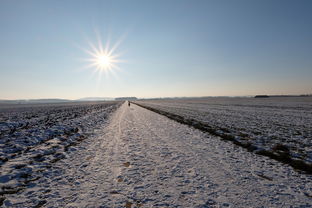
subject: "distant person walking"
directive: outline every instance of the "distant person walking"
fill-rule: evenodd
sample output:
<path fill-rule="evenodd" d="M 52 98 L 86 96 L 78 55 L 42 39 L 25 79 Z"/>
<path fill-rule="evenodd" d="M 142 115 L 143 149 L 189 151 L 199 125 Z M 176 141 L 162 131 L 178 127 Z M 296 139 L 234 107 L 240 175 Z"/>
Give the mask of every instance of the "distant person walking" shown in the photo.
<path fill-rule="evenodd" d="M 130 108 L 130 101 L 128 101 L 128 105 Z"/>

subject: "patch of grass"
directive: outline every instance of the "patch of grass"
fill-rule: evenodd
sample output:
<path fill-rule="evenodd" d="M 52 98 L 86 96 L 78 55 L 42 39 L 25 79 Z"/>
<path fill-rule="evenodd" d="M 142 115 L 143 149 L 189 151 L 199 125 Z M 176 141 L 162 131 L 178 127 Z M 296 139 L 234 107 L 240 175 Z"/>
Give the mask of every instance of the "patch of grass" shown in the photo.
<path fill-rule="evenodd" d="M 235 141 L 238 145 L 238 142 L 236 141 L 234 136 L 229 134 L 224 134 L 220 137 L 222 137 L 222 139 L 230 141 L 233 141 L 235 144 Z"/>
<path fill-rule="evenodd" d="M 249 135 L 245 133 L 239 132 L 238 136 L 245 138 L 247 138 Z"/>
<path fill-rule="evenodd" d="M 0 206 L 2 206 L 5 199 L 5 197 L 0 197 Z"/>
<path fill-rule="evenodd" d="M 21 189 L 22 191 L 22 188 L 18 188 L 6 187 L 2 187 L 2 190 L 0 190 L 0 196 L 2 196 L 6 194 L 14 194 L 20 191 Z"/>
<path fill-rule="evenodd" d="M 272 149 L 272 150 L 276 152 L 277 151 L 288 152 L 289 153 L 290 152 L 289 147 L 285 146 L 287 145 L 281 144 L 277 144 L 273 146 Z"/>
<path fill-rule="evenodd" d="M 38 203 L 33 207 L 35 208 L 39 208 L 43 206 L 43 205 L 47 203 L 47 201 L 45 200 L 42 200 L 38 201 Z"/>
<path fill-rule="evenodd" d="M 296 169 L 304 171 L 308 173 L 312 174 L 312 164 L 309 164 L 301 160 L 293 159 L 290 164 L 290 165 Z"/>
<path fill-rule="evenodd" d="M 45 160 L 44 156 L 41 154 L 38 154 L 32 158 L 37 162 L 41 162 Z"/>
<path fill-rule="evenodd" d="M 250 142 L 245 142 L 247 143 L 242 143 L 239 145 L 245 148 L 250 152 L 252 152 L 256 150 L 258 148 L 255 146 Z"/>
<path fill-rule="evenodd" d="M 287 164 L 291 166 L 296 170 L 304 171 L 305 173 L 312 174 L 312 165 L 301 160 L 291 158 L 288 152 L 281 152 L 277 153 L 269 150 L 261 150 L 255 153 L 257 154 L 269 157 L 278 161 L 283 162 L 281 163 Z"/>

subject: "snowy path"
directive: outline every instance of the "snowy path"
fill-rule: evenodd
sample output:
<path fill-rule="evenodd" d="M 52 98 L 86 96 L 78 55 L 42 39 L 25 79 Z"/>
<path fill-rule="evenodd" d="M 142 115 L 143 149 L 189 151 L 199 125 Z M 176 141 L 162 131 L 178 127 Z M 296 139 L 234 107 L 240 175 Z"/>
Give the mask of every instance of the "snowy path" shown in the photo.
<path fill-rule="evenodd" d="M 35 202 L 47 207 L 180 207 L 287 207 L 305 205 L 301 207 L 312 207 L 312 177 L 294 172 L 291 168 L 261 156 L 254 155 L 230 143 L 225 143 L 219 139 L 203 133 L 135 105 L 128 107 L 125 103 L 115 113 L 107 126 L 99 131 L 97 136 L 81 144 L 78 150 L 72 153 L 65 159 L 55 164 L 51 172 L 39 183 L 21 194 L 10 199 L 14 203 L 30 200 L 26 204 Z"/>

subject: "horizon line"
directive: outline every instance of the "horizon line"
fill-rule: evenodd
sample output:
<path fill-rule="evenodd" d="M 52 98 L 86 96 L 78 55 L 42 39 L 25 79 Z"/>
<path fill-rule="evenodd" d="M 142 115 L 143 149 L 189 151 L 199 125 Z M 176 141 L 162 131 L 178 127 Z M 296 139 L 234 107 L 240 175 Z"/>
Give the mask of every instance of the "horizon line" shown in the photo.
<path fill-rule="evenodd" d="M 108 97 L 85 97 L 73 99 L 61 98 L 29 98 L 23 99 L 25 98 L 9 99 L 0 99 L 0 101 L 18 101 L 45 100 L 55 100 L 74 101 L 78 101 L 80 100 L 93 98 L 94 99 L 103 99 L 103 98 L 107 99 L 126 98 L 146 99 L 157 99 L 176 98 L 196 98 L 215 97 L 253 97 L 261 95 L 263 95 L 271 97 L 278 96 L 276 97 L 289 96 L 295 96 L 293 97 L 300 96 L 312 96 L 312 93 L 304 93 L 300 94 L 264 94 L 244 95 L 219 95 L 211 96 L 213 95 L 195 96 L 167 96 L 163 97 L 159 96 L 153 97 L 144 97 L 128 96 Z"/>

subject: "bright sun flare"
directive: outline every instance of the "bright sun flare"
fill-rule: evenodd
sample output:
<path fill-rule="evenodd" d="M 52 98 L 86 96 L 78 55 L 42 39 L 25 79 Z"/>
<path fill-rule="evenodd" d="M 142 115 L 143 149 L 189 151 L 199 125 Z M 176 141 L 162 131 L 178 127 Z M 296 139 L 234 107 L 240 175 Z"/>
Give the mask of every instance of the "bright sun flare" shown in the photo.
<path fill-rule="evenodd" d="M 106 54 L 101 54 L 96 57 L 97 59 L 96 63 L 97 62 L 98 67 L 102 68 L 106 68 L 110 66 L 111 62 L 111 57 Z"/>
<path fill-rule="evenodd" d="M 117 63 L 121 62 L 122 61 L 117 58 L 121 55 L 115 53 L 116 48 L 117 48 L 120 43 L 120 42 L 114 45 L 110 48 L 110 45 L 108 41 L 106 45 L 103 45 L 99 38 L 98 43 L 97 47 L 91 43 L 89 43 L 91 47 L 91 50 L 85 50 L 91 57 L 87 60 L 90 64 L 86 67 L 89 68 L 95 68 L 99 73 L 106 72 L 104 73 L 110 72 L 114 73 L 112 69 L 119 69 L 117 65 Z"/>

